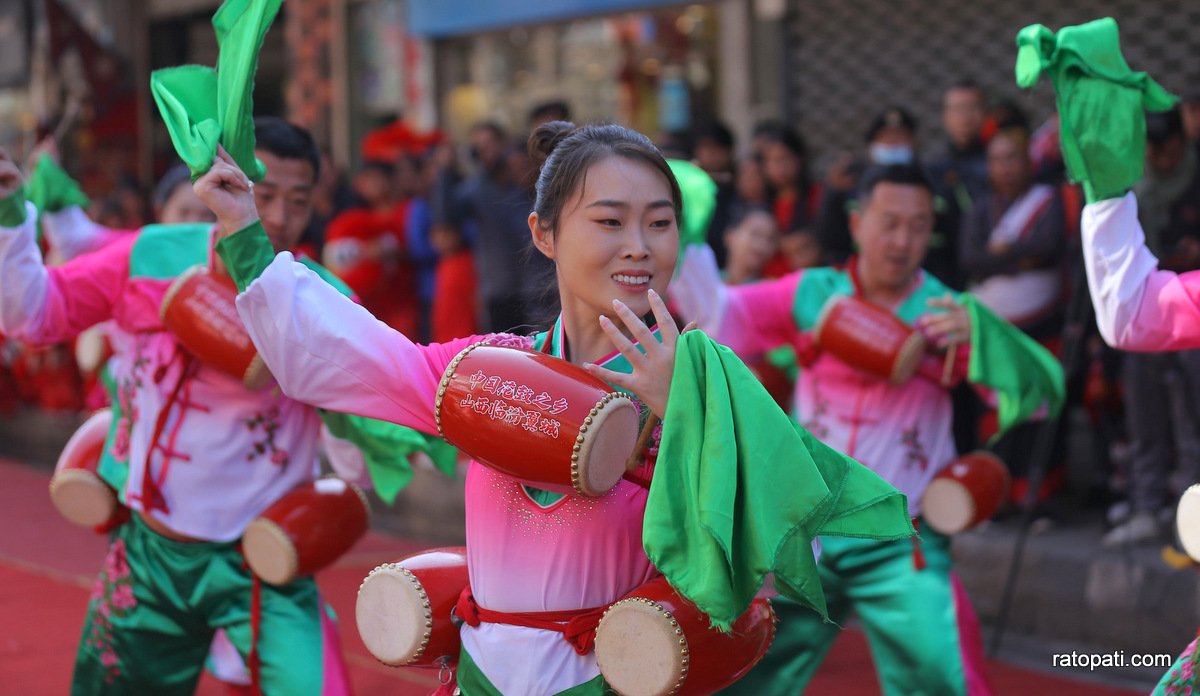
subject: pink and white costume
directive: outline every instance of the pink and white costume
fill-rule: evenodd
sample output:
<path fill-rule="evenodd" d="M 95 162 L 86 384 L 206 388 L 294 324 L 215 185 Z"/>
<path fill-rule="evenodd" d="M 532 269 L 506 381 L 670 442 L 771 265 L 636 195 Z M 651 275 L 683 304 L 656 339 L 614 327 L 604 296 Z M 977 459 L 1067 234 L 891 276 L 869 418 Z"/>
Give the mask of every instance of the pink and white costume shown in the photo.
<path fill-rule="evenodd" d="M 570 494 L 545 507 L 534 501 L 521 483 L 472 461 L 466 474 L 466 533 L 471 587 L 479 605 L 499 612 L 535 612 L 572 610 L 606 605 L 657 574 L 643 550 L 641 536 L 647 489 L 625 480 L 601 498 L 589 499 Z M 344 298 L 284 252 L 237 299 L 238 308 L 248 330 L 286 395 L 325 408 L 398 423 L 428 433 L 435 433 L 434 404 L 439 379 L 452 358 L 465 347 L 487 337 L 479 336 L 426 346 L 417 345 Z M 578 655 L 560 633 L 505 624 L 485 623 L 462 628 L 463 645 L 486 677 L 500 692 L 550 696 L 599 676 L 594 654 Z M 503 335 L 495 338 L 513 345 L 531 346 L 533 340 Z"/>

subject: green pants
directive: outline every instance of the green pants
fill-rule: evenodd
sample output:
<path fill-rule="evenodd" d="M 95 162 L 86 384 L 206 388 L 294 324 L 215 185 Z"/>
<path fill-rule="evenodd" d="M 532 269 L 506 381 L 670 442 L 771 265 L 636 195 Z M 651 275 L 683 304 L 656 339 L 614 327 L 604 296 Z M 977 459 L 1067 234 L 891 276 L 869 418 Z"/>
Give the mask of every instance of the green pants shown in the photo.
<path fill-rule="evenodd" d="M 249 655 L 252 637 L 251 616 L 252 578 L 235 543 L 178 543 L 155 533 L 136 517 L 115 531 L 104 566 L 95 584 L 75 664 L 72 694 L 193 694 L 216 628 L 223 628 L 244 659 Z M 289 696 L 321 693 L 327 670 L 323 658 L 322 606 L 314 580 L 308 576 L 280 588 L 261 583 L 261 618 L 258 645 L 263 693 Z"/>
<path fill-rule="evenodd" d="M 771 600 L 779 619 L 777 635 L 763 662 L 724 693 L 791 696 L 802 693 L 832 646 L 851 608 L 858 614 L 873 654 L 883 692 L 891 696 L 941 696 L 989 693 L 982 675 L 982 648 L 976 621 L 965 596 L 952 580 L 948 538 L 923 528 L 920 543 L 925 568 L 916 568 L 912 540 L 886 541 L 823 537 L 819 571 L 832 623 L 825 623 L 815 611 L 781 598 Z"/>

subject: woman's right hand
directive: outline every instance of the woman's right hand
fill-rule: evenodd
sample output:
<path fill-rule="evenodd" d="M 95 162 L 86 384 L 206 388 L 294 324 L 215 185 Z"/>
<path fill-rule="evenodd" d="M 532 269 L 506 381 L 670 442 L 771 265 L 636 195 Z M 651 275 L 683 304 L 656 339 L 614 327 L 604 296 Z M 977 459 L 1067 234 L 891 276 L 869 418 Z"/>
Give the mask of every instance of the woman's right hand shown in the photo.
<path fill-rule="evenodd" d="M 24 178 L 20 170 L 5 149 L 0 148 L 0 200 L 6 199 L 24 185 Z"/>
<path fill-rule="evenodd" d="M 217 217 L 218 230 L 221 237 L 228 236 L 245 228 L 259 220 L 253 192 L 253 185 L 250 180 L 222 147 L 218 147 L 217 155 L 210 170 L 194 182 L 193 189 L 197 196 Z"/>

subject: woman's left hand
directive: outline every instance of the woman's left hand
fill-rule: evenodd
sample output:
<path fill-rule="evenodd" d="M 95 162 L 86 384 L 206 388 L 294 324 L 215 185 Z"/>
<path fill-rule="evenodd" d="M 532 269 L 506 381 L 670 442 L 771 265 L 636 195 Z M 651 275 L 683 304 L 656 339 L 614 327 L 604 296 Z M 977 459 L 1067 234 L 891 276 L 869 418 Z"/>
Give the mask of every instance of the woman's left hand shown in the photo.
<path fill-rule="evenodd" d="M 602 314 L 599 318 L 600 325 L 618 350 L 632 365 L 634 371 L 628 374 L 612 371 L 587 362 L 583 367 L 591 374 L 606 382 L 632 392 L 660 419 L 665 415 L 675 361 L 676 345 L 679 335 L 674 319 L 657 293 L 650 289 L 648 293 L 649 304 L 658 324 L 661 341 L 656 338 L 640 317 L 618 300 L 613 301 L 614 309 L 642 350 L 626 337 L 614 323 Z"/>
<path fill-rule="evenodd" d="M 969 342 L 971 335 L 971 325 L 969 312 L 948 293 L 944 297 L 930 299 L 927 304 L 932 308 L 943 308 L 948 311 L 924 314 L 917 321 L 917 327 L 927 339 L 939 348 L 945 348 L 952 343 L 960 344 Z"/>

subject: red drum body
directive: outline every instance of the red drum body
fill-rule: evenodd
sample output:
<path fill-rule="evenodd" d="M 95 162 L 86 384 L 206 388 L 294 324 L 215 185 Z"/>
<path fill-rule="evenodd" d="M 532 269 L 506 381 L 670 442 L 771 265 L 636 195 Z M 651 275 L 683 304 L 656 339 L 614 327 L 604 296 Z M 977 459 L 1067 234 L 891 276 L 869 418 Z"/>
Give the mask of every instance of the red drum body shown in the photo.
<path fill-rule="evenodd" d="M 595 648 L 600 670 L 611 687 L 624 696 L 652 696 L 710 694 L 730 685 L 747 673 L 765 654 L 775 636 L 775 616 L 768 599 L 755 599 L 748 610 L 734 622 L 731 633 L 723 633 L 712 627 L 707 616 L 671 588 L 665 578 L 659 577 L 639 587 L 606 611 L 597 628 Z"/>
<path fill-rule="evenodd" d="M 160 310 L 160 316 L 164 325 L 188 351 L 206 364 L 241 381 L 250 389 L 258 389 L 265 385 L 272 377 L 256 350 L 236 310 L 235 303 L 237 289 L 230 278 L 214 273 L 205 266 L 194 266 L 178 277 L 165 294 Z"/>
<path fill-rule="evenodd" d="M 600 496 L 619 482 L 638 435 L 639 413 L 632 400 L 571 363 L 537 351 L 480 344 L 469 346 L 451 361 L 441 380 L 436 401 L 436 417 L 440 436 L 472 457 L 510 476 L 536 483 L 569 486 L 582 495 Z"/>
<path fill-rule="evenodd" d="M 359 589 L 356 604 L 356 622 L 359 633 L 369 652 L 382 663 L 393 666 L 439 667 L 458 660 L 460 648 L 459 627 L 452 621 L 452 612 L 462 591 L 469 583 L 465 546 L 424 551 L 396 562 L 380 565 L 367 575 Z"/>
<path fill-rule="evenodd" d="M 70 438 L 59 457 L 54 474 L 50 482 L 50 496 L 55 507 L 64 518 L 80 526 L 102 529 L 109 528 L 126 517 L 128 511 L 120 504 L 116 491 L 103 480 L 97 472 L 112 421 L 112 412 L 105 408 L 91 416 Z"/>
<path fill-rule="evenodd" d="M 831 298 L 822 310 L 814 328 L 814 339 L 821 348 L 841 360 L 859 369 L 888 380 L 894 384 L 902 384 L 908 381 L 918 368 L 925 349 L 925 340 L 921 334 L 888 311 L 853 296 L 844 295 Z"/>
<path fill-rule="evenodd" d="M 1000 508 L 1007 496 L 1010 483 L 1010 476 L 1002 460 L 990 452 L 980 450 L 968 453 L 956 459 L 938 473 L 926 488 L 921 501 L 922 517 L 931 528 L 944 534 L 955 534 L 969 529 L 989 519 Z"/>
<path fill-rule="evenodd" d="M 1177 508 L 1177 533 L 1181 544 L 1185 552 L 1194 560 L 1200 562 L 1200 483 L 1189 487 L 1182 495 Z"/>
<path fill-rule="evenodd" d="M 300 576 L 312 574 L 333 562 L 357 542 L 367 531 L 369 520 L 369 508 L 365 495 L 355 485 L 336 478 L 324 478 L 300 486 L 282 497 L 248 525 L 243 536 L 243 552 L 252 571 L 265 581 L 274 585 L 283 585 Z"/>

